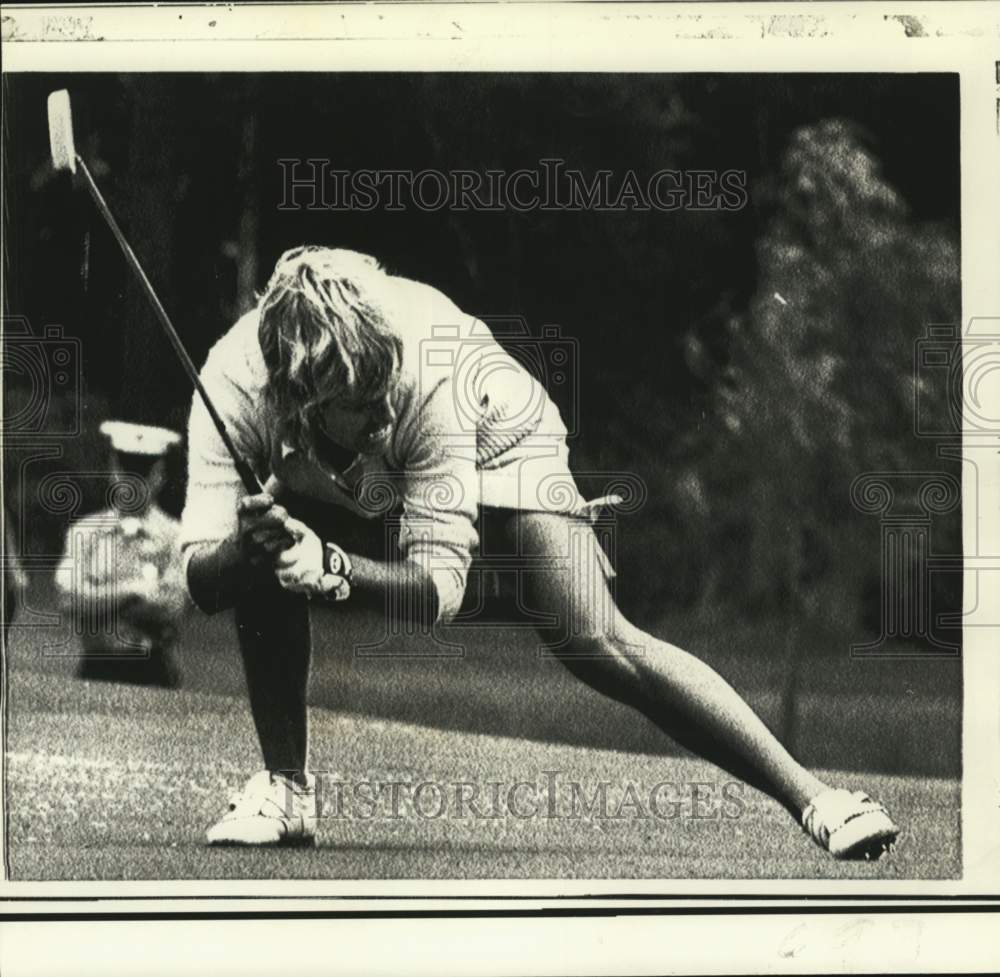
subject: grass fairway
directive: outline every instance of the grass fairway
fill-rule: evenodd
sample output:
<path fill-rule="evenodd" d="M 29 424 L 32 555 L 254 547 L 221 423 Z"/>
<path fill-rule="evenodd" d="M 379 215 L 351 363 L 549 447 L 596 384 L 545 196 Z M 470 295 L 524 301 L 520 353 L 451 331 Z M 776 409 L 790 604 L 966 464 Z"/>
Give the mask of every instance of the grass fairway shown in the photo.
<path fill-rule="evenodd" d="M 959 871 L 959 784 L 949 779 L 838 775 L 844 785 L 862 786 L 886 801 L 907 832 L 892 856 L 875 864 L 836 864 L 810 842 L 777 804 L 747 789 L 736 817 L 720 818 L 721 774 L 700 761 L 449 730 L 360 716 L 318 706 L 312 710 L 313 767 L 338 781 L 452 785 L 500 783 L 504 792 L 518 780 L 546 785 L 546 772 L 557 772 L 560 817 L 473 816 L 471 805 L 461 817 L 451 797 L 442 817 L 431 817 L 441 805 L 431 791 L 420 810 L 404 798 L 395 810 L 327 805 L 314 851 L 208 850 L 202 842 L 204 828 L 223 811 L 227 795 L 260 765 L 248 710 L 239 695 L 183 689 L 173 692 L 75 680 L 64 669 L 16 667 L 11 670 L 6 775 L 9 863 L 13 879 L 150 879 L 787 878 L 903 879 L 956 877 Z M 672 818 L 641 817 L 651 786 L 668 780 L 680 786 L 678 815 Z M 573 817 L 565 792 L 574 781 L 589 799 L 603 780 L 609 784 L 609 811 L 623 817 L 601 817 L 596 810 Z M 682 785 L 703 782 L 710 801 L 699 810 L 712 817 L 694 818 Z M 639 806 L 620 805 L 628 782 L 635 784 Z"/>

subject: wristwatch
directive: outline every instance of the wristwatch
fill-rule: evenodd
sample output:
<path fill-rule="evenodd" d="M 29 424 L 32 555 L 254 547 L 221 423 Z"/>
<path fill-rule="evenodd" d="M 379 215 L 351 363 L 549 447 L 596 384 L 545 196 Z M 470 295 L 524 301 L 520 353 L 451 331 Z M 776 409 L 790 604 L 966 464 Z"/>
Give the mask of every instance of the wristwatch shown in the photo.
<path fill-rule="evenodd" d="M 353 572 L 353 566 L 349 556 L 344 550 L 335 543 L 327 542 L 324 546 L 324 571 L 326 575 L 334 575 L 342 579 L 337 588 L 326 592 L 328 599 L 339 602 L 348 599 L 350 595 Z"/>

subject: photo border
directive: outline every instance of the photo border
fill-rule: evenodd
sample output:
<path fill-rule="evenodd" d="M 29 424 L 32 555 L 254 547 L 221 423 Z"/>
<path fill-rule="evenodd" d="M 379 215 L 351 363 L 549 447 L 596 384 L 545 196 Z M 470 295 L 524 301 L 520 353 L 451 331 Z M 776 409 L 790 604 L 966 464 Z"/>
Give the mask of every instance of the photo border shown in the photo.
<path fill-rule="evenodd" d="M 793 72 L 942 71 L 959 73 L 961 92 L 962 296 L 963 330 L 975 319 L 1000 318 L 1000 236 L 994 218 L 1000 211 L 1000 95 L 996 15 L 980 3 L 569 3 L 560 4 L 342 3 L 215 5 L 4 5 L 3 14 L 4 72 L 241 70 L 250 62 L 256 71 L 362 70 L 732 72 Z M 111 919 L 132 920 L 242 917 L 264 921 L 274 912 L 296 919 L 495 918 L 666 914 L 677 919 L 706 913 L 775 916 L 793 906 L 810 916 L 872 912 L 883 921 L 914 911 L 950 915 L 995 912 L 1000 864 L 995 828 L 1000 782 L 996 761 L 1000 730 L 1000 627 L 964 628 L 963 669 L 962 879 L 958 881 L 653 881 L 489 880 L 470 882 L 97 882 L 0 884 L 0 915 L 23 922 Z M 969 525 L 977 501 L 967 477 L 963 485 L 964 552 L 1000 555 L 1000 514 L 979 507 L 980 523 Z M 995 579 L 986 593 L 989 606 L 1000 606 Z M 967 567 L 966 588 L 975 580 L 989 575 Z"/>

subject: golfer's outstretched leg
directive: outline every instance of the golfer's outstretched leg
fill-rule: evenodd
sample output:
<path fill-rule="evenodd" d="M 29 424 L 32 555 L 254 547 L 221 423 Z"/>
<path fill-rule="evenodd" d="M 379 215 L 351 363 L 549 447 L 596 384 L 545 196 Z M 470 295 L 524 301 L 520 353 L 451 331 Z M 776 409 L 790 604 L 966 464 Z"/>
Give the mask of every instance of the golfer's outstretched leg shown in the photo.
<path fill-rule="evenodd" d="M 839 857 L 877 857 L 899 832 L 882 807 L 863 795 L 832 789 L 796 761 L 737 692 L 708 665 L 678 647 L 655 638 L 628 622 L 615 606 L 598 559 L 587 559 L 586 548 L 600 546 L 589 526 L 556 514 L 522 513 L 511 518 L 507 529 L 519 551 L 542 568 L 526 570 L 527 595 L 533 609 L 555 614 L 560 622 L 555 629 L 539 631 L 547 646 L 571 672 L 601 692 L 637 708 L 677 742 L 779 800 L 797 816 L 817 842 Z M 570 545 L 570 534 L 576 534 L 576 545 Z"/>

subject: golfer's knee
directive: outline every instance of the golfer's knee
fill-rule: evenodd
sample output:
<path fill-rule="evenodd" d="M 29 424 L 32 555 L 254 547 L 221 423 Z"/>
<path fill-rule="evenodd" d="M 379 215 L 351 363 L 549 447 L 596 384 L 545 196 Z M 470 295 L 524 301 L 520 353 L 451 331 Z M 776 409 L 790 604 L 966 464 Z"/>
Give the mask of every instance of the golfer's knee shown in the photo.
<path fill-rule="evenodd" d="M 275 606 L 283 602 L 290 593 L 282 588 L 273 572 L 264 573 L 258 572 L 248 577 L 237 599 L 237 607 L 244 609 L 252 609 L 263 603 L 271 606 Z"/>
<path fill-rule="evenodd" d="M 633 698 L 640 693 L 643 680 L 641 669 L 630 653 L 632 649 L 617 636 L 604 634 L 594 635 L 579 634 L 566 636 L 558 641 L 550 642 L 547 646 L 550 652 L 560 658 L 569 669 L 597 685 L 607 685 L 614 688 L 606 689 L 619 698 Z"/>
<path fill-rule="evenodd" d="M 292 631 L 292 623 L 301 615 L 305 598 L 284 589 L 272 574 L 263 574 L 255 577 L 241 593 L 235 606 L 235 615 L 239 633 L 263 631 L 272 632 Z"/>

